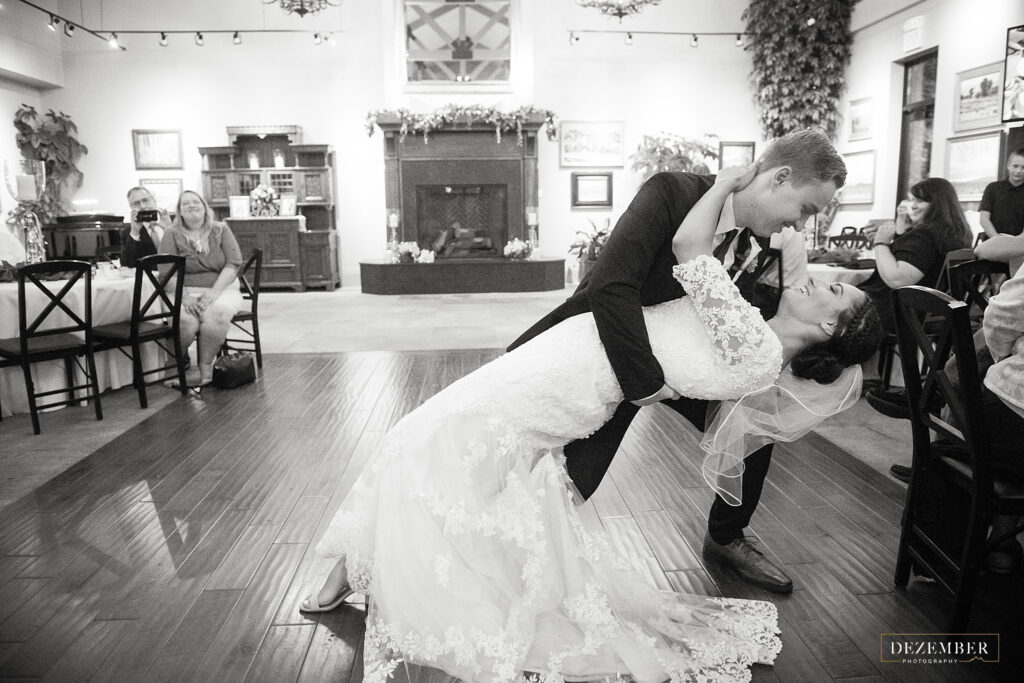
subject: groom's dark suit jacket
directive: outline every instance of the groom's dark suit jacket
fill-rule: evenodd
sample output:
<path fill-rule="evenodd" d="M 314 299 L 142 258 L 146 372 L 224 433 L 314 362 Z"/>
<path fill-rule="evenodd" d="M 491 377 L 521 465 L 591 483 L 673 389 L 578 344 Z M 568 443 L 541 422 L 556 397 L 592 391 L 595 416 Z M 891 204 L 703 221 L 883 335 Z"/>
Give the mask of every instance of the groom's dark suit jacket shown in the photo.
<path fill-rule="evenodd" d="M 121 250 L 120 265 L 127 267 L 135 267 L 137 262 L 140 258 L 158 253 L 158 245 L 155 244 L 147 229 L 144 226 L 140 231 L 138 241 L 132 239 L 130 232 L 130 228 L 123 229 L 120 234 L 121 244 Z"/>
<path fill-rule="evenodd" d="M 601 340 L 627 401 L 648 397 L 660 390 L 664 383 L 664 375 L 652 352 L 641 308 L 681 297 L 686 293 L 671 272 L 677 262 L 671 247 L 672 239 L 683 219 L 698 200 L 713 185 L 714 177 L 677 172 L 663 172 L 655 175 L 643 185 L 615 226 L 596 264 L 588 271 L 576 290 L 567 300 L 535 324 L 509 346 L 509 351 L 567 318 L 593 310 Z"/>

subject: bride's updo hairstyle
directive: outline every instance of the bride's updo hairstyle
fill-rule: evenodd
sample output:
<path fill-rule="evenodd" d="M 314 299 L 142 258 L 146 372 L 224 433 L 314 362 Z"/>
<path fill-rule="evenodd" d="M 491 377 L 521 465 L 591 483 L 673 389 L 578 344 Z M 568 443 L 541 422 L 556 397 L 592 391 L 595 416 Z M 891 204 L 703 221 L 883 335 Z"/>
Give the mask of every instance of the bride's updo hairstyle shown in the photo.
<path fill-rule="evenodd" d="M 880 345 L 884 333 L 877 310 L 869 297 L 858 306 L 844 311 L 840 314 L 835 333 L 826 341 L 815 344 L 805 349 L 794 357 L 791 362 L 791 368 L 794 375 L 800 378 L 813 380 L 821 384 L 827 384 L 836 380 L 846 367 L 865 362 L 870 359 Z"/>

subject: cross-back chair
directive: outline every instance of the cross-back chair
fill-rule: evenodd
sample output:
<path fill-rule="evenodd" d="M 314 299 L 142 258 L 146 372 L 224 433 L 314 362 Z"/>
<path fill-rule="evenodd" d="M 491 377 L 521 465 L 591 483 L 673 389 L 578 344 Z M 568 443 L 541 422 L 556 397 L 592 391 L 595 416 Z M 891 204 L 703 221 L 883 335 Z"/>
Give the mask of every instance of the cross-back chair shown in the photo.
<path fill-rule="evenodd" d="M 996 293 L 998 286 L 1005 277 L 1009 275 L 1009 267 L 1007 263 L 982 259 L 978 259 L 951 265 L 948 276 L 950 294 L 956 299 L 967 303 L 972 313 L 976 312 L 983 313 L 988 304 L 989 298 Z"/>
<path fill-rule="evenodd" d="M 944 262 L 936 281 L 928 286 L 944 293 L 950 293 L 950 279 L 949 270 L 959 264 L 975 260 L 975 256 L 971 248 L 962 248 L 947 252 L 944 258 Z M 895 360 L 898 350 L 897 335 L 892 333 L 885 336 L 880 346 L 878 357 L 878 374 L 882 381 L 884 389 L 889 389 L 891 385 L 891 378 Z M 892 309 L 895 311 L 895 304 Z"/>
<path fill-rule="evenodd" d="M 185 378 L 185 360 L 180 337 L 180 317 L 184 278 L 185 258 L 177 255 L 158 254 L 140 258 L 136 266 L 131 315 L 129 320 L 94 327 L 93 333 L 98 350 L 117 349 L 132 361 L 134 385 L 139 395 L 140 408 L 148 408 L 145 377 L 159 373 L 162 380 L 170 370 L 177 374 L 179 386 L 183 395 L 188 394 Z M 144 369 L 142 345 L 151 342 L 155 343 L 170 358 L 167 363 L 148 370 Z"/>
<path fill-rule="evenodd" d="M 1024 481 L 994 468 L 984 419 L 982 391 L 969 318 L 969 305 L 933 289 L 911 285 L 895 291 L 897 336 L 904 359 L 920 355 L 923 363 L 903 363 L 903 371 L 911 412 L 913 451 L 911 476 L 904 508 L 895 575 L 896 586 L 907 585 L 912 564 L 939 583 L 954 599 L 950 631 L 963 632 L 968 624 L 978 573 L 989 543 L 985 543 L 989 525 L 995 515 L 1024 515 Z M 927 506 L 938 504 L 929 500 L 928 482 L 934 475 L 969 496 L 967 530 L 956 547 L 938 530 L 928 524 Z M 928 409 L 939 399 L 949 408 L 941 417 Z M 955 355 L 956 379 L 947 372 L 947 361 Z M 926 328 L 927 320 L 942 322 L 937 333 Z M 992 546 L 1003 539 L 991 539 Z"/>
<path fill-rule="evenodd" d="M 20 366 L 23 371 L 34 434 L 40 434 L 39 410 L 72 405 L 80 401 L 75 392 L 84 390 L 88 399 L 93 401 L 97 421 L 103 418 L 95 364 L 92 319 L 92 264 L 77 260 L 55 260 L 21 266 L 17 272 L 18 284 L 19 334 L 17 338 L 0 339 L 0 358 L 5 366 Z M 37 391 L 32 374 L 32 363 L 63 360 L 66 387 L 53 390 Z M 66 276 L 55 292 L 45 282 L 60 275 Z M 83 295 L 80 313 L 70 298 L 80 290 Z M 59 394 L 66 394 L 65 399 L 39 404 L 37 399 L 48 399 Z M 75 375 L 75 366 L 83 372 L 85 380 L 79 384 Z"/>
<path fill-rule="evenodd" d="M 255 352 L 257 366 L 262 369 L 262 350 L 259 331 L 258 308 L 259 293 L 261 281 L 263 251 L 257 248 L 252 253 L 237 274 L 243 298 L 248 304 L 248 308 L 244 308 L 233 316 L 231 323 L 237 332 L 229 329 L 228 335 L 222 347 L 222 351 L 235 350 L 250 350 Z"/>

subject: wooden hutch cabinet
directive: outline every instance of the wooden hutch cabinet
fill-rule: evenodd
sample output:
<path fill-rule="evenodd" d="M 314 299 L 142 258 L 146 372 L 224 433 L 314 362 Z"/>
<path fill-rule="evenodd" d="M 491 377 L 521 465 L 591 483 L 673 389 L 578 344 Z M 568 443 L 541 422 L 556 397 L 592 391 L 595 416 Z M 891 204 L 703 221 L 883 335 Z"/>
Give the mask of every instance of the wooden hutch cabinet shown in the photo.
<path fill-rule="evenodd" d="M 227 219 L 245 254 L 257 246 L 264 250 L 262 288 L 284 286 L 299 289 L 322 286 L 331 289 L 339 285 L 337 243 L 334 204 L 334 153 L 328 144 L 302 144 L 299 126 L 228 126 L 229 146 L 198 148 L 203 157 L 203 185 L 205 197 L 219 220 Z M 231 197 L 246 197 L 259 183 L 275 188 L 279 195 L 295 194 L 298 217 L 273 217 L 229 218 Z"/>

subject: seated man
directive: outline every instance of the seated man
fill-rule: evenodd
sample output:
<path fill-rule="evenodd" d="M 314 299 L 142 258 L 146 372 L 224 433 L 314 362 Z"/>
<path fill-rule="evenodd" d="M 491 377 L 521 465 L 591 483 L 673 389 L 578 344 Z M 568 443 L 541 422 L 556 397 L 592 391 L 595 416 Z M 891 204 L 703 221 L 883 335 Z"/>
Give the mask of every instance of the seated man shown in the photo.
<path fill-rule="evenodd" d="M 164 231 L 172 223 L 166 210 L 158 207 L 155 199 L 148 189 L 141 187 L 133 187 L 127 194 L 130 210 L 130 228 L 121 231 L 121 266 L 134 267 L 140 258 L 157 253 Z M 141 211 L 143 220 L 138 220 Z"/>

